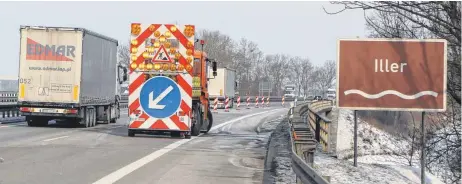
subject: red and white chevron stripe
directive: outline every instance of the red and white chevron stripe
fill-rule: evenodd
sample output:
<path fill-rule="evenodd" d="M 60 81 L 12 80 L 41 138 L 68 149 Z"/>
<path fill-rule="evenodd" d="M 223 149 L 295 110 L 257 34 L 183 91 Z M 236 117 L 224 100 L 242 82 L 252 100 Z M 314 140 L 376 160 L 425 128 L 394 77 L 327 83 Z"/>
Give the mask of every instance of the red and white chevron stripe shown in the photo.
<path fill-rule="evenodd" d="M 146 80 L 145 73 L 140 71 L 136 71 L 130 68 L 129 83 L 129 114 L 130 118 L 129 127 L 131 129 L 142 129 L 165 130 L 176 130 L 189 131 L 191 126 L 192 89 L 192 77 L 191 73 L 182 73 L 176 76 L 176 80 L 180 90 L 182 99 L 179 110 L 175 114 L 170 117 L 161 119 L 154 118 L 144 113 L 139 101 L 140 91 Z M 137 58 L 134 62 L 137 64 L 143 63 L 145 60 L 142 54 L 147 50 L 145 43 L 151 39 L 156 39 L 153 33 L 158 30 L 162 35 L 167 31 L 171 31 L 171 36 L 167 39 L 173 39 L 178 40 L 179 43 L 177 49 L 181 56 L 179 60 L 179 64 L 186 66 L 189 64 L 185 59 L 188 42 L 194 43 L 194 36 L 187 38 L 182 32 L 186 26 L 178 26 L 170 24 L 141 24 L 141 34 L 136 36 L 132 35 L 132 40 L 136 39 L 138 41 L 136 45 L 131 44 L 130 52 L 133 48 L 137 48 Z M 174 58 L 175 56 L 171 54 L 170 58 Z M 193 25 L 187 25 L 193 27 Z"/>

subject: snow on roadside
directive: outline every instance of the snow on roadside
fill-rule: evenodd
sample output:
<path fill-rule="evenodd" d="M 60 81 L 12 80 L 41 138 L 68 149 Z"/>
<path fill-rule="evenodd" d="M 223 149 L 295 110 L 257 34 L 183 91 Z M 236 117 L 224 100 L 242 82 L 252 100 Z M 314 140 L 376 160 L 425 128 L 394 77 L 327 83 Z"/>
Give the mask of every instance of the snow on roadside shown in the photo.
<path fill-rule="evenodd" d="M 353 136 L 354 120 L 353 111 L 349 110 L 339 110 L 338 122 L 337 145 L 337 155 L 338 159 L 328 156 L 324 153 L 316 152 L 315 159 L 315 168 L 323 175 L 331 177 L 331 183 L 354 184 L 370 183 L 379 184 L 391 183 L 416 184 L 420 183 L 420 168 L 409 167 L 406 159 L 394 155 L 391 153 L 398 153 L 408 147 L 409 143 L 386 132 L 380 130 L 370 125 L 359 118 L 358 119 L 358 167 L 353 167 Z M 440 180 L 427 172 L 427 183 L 436 184 L 443 184 Z M 418 151 L 414 160 L 413 165 L 418 166 Z"/>
<path fill-rule="evenodd" d="M 361 119 L 357 117 L 358 125 L 358 155 L 376 155 L 383 154 L 387 155 L 394 152 L 399 152 L 403 148 L 409 147 L 409 143 L 405 141 L 378 129 L 365 122 Z M 353 142 L 354 120 L 353 111 L 349 110 L 339 110 L 338 124 L 337 143 L 337 155 L 339 159 L 347 158 L 351 158 L 353 155 Z"/>

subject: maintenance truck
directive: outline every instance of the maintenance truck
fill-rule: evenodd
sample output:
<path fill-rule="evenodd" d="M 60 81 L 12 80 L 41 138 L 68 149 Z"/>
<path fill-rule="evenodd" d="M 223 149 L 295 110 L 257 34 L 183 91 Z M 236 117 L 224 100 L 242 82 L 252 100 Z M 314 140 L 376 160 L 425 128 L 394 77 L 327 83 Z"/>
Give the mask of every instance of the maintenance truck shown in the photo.
<path fill-rule="evenodd" d="M 225 106 L 225 102 L 226 98 L 229 98 L 228 104 L 229 108 L 232 108 L 234 104 L 236 93 L 237 83 L 235 79 L 235 70 L 229 68 L 223 67 L 225 68 L 218 68 L 217 71 L 217 76 L 214 78 L 209 80 L 210 84 L 209 89 L 210 96 L 209 96 L 211 101 L 218 100 L 217 104 L 217 108 L 224 108 Z"/>
<path fill-rule="evenodd" d="M 129 113 L 128 136 L 132 137 L 136 134 L 162 134 L 169 133 L 173 137 L 183 137 L 187 139 L 209 131 L 213 124 L 213 118 L 209 106 L 208 80 L 217 74 L 216 61 L 212 61 L 203 50 L 205 42 L 201 40 L 196 40 L 194 35 L 195 25 L 180 26 L 171 24 L 149 24 L 131 23 L 131 44 L 130 49 L 131 59 L 129 81 Z"/>
<path fill-rule="evenodd" d="M 28 26 L 20 26 L 20 47 L 18 105 L 29 126 L 47 126 L 50 119 L 75 124 L 80 124 L 86 127 L 94 127 L 99 120 L 108 123 L 115 123 L 120 116 L 120 84 L 127 80 L 127 69 L 117 63 L 117 51 L 118 41 L 109 37 L 91 31 L 83 28 Z"/>

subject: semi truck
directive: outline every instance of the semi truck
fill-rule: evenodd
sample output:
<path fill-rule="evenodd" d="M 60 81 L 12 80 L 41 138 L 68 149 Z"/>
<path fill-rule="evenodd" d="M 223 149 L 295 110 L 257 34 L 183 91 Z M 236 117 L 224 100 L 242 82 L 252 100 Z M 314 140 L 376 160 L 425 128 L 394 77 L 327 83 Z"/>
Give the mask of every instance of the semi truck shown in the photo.
<path fill-rule="evenodd" d="M 295 99 L 296 95 L 295 96 L 295 91 L 296 85 L 290 84 L 286 85 L 284 87 L 284 97 L 290 99 Z"/>
<path fill-rule="evenodd" d="M 226 98 L 229 98 L 229 107 L 232 108 L 234 104 L 236 93 L 237 83 L 235 77 L 235 70 L 228 68 L 224 67 L 226 68 L 218 68 L 217 71 L 217 76 L 216 76 L 208 81 L 210 82 L 209 89 L 209 93 L 210 101 L 214 101 L 216 99 L 218 100 L 217 104 L 217 108 L 224 108 L 225 106 L 225 102 Z"/>
<path fill-rule="evenodd" d="M 217 62 L 209 58 L 203 50 L 205 44 L 203 40 L 195 39 L 194 33 L 195 25 L 151 24 L 131 23 L 131 42 L 130 51 L 131 59 L 129 81 L 129 94 L 128 101 L 129 111 L 128 136 L 132 137 L 138 134 L 164 134 L 168 133 L 173 137 L 183 137 L 187 139 L 209 131 L 213 124 L 213 117 L 209 107 L 209 89 L 208 80 L 212 77 L 217 75 Z"/>
<path fill-rule="evenodd" d="M 20 33 L 19 86 L 18 93 L 18 105 L 29 126 L 46 126 L 50 120 L 57 120 L 73 124 L 79 124 L 85 127 L 94 127 L 99 120 L 108 123 L 115 123 L 120 116 L 120 84 L 127 80 L 127 69 L 121 65 L 117 63 L 117 40 L 83 28 L 32 26 L 31 26 L 20 26 Z"/>

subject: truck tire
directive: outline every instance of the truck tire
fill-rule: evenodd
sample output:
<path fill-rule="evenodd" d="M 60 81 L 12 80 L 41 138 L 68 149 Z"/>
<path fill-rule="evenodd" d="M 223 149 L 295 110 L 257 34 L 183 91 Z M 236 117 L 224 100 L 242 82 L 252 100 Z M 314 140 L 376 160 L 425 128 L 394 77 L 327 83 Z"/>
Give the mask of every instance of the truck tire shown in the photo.
<path fill-rule="evenodd" d="M 32 127 L 36 127 L 47 126 L 48 124 L 48 120 L 43 118 L 37 117 L 35 117 L 27 116 L 26 119 L 28 126 Z"/>
<path fill-rule="evenodd" d="M 91 118 L 90 113 L 90 109 L 86 108 L 84 110 L 84 116 L 81 121 L 81 124 L 83 124 L 85 128 L 91 127 L 90 126 L 90 122 L 91 124 L 90 118 L 91 120 L 90 116 Z"/>
<path fill-rule="evenodd" d="M 96 109 L 91 109 L 91 127 L 92 127 L 96 126 L 97 121 L 96 120 Z"/>
<path fill-rule="evenodd" d="M 198 136 L 200 134 L 200 130 L 202 126 L 202 120 L 200 111 L 198 107 L 197 106 L 193 108 L 193 121 L 191 131 L 191 135 L 194 136 Z"/>
<path fill-rule="evenodd" d="M 111 115 L 112 111 L 111 112 L 112 106 L 108 106 L 108 109 L 107 107 L 105 114 L 106 112 L 106 118 L 105 123 L 110 124 L 111 122 L 111 117 L 112 119 Z"/>
<path fill-rule="evenodd" d="M 116 120 L 120 118 L 120 107 L 118 102 L 115 104 L 117 105 L 110 107 L 113 108 L 115 117 L 113 119 L 112 118 L 110 122 L 112 123 L 116 123 L 118 121 Z"/>
<path fill-rule="evenodd" d="M 135 136 L 135 132 L 134 131 L 129 129 L 128 132 L 128 136 L 130 137 L 134 137 Z"/>
<path fill-rule="evenodd" d="M 209 108 L 207 114 L 208 124 L 207 131 L 204 133 L 208 133 L 211 129 L 213 125 L 213 116 L 211 111 L 210 110 Z"/>

